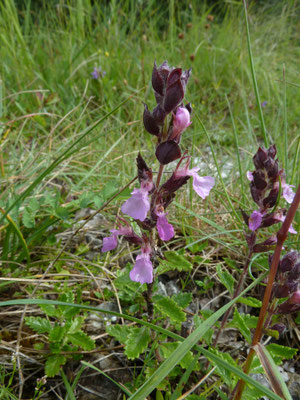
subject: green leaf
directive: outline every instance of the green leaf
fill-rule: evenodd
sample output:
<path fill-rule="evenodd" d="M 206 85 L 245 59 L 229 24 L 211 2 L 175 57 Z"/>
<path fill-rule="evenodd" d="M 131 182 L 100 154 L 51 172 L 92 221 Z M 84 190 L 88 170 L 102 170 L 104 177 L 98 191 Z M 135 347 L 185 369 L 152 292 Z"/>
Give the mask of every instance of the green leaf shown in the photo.
<path fill-rule="evenodd" d="M 50 321 L 45 318 L 39 317 L 26 317 L 25 320 L 26 326 L 27 324 L 30 328 L 38 333 L 48 333 L 51 331 L 52 327 Z"/>
<path fill-rule="evenodd" d="M 100 194 L 104 201 L 105 201 L 115 194 L 115 193 L 119 188 L 119 183 L 114 180 L 112 180 L 108 182 L 107 183 L 103 188 L 100 193 Z"/>
<path fill-rule="evenodd" d="M 184 309 L 185 308 L 189 305 L 192 300 L 192 293 L 182 293 L 182 292 L 172 296 L 172 298 L 176 303 L 178 306 Z"/>
<path fill-rule="evenodd" d="M 240 314 L 235 308 L 234 312 L 234 316 L 233 321 L 235 322 L 235 326 L 239 329 L 240 332 L 244 337 L 248 343 L 251 343 L 251 334 L 250 330 L 247 325 L 243 318 L 244 314 Z"/>
<path fill-rule="evenodd" d="M 192 270 L 192 264 L 187 260 L 185 256 L 178 254 L 178 252 L 172 251 L 166 251 L 164 254 L 166 260 L 159 260 L 159 265 L 157 269 L 157 273 L 160 274 L 170 270 L 184 271 L 188 271 Z"/>
<path fill-rule="evenodd" d="M 59 316 L 59 312 L 55 306 L 51 304 L 40 304 L 40 307 L 44 313 L 48 316 L 53 317 L 57 317 Z"/>
<path fill-rule="evenodd" d="M 26 207 L 23 212 L 22 221 L 23 225 L 27 228 L 33 228 L 35 225 L 35 214 L 30 211 L 32 210 L 30 210 Z"/>
<path fill-rule="evenodd" d="M 185 321 L 186 315 L 173 299 L 169 298 L 170 297 L 157 296 L 153 296 L 153 301 L 158 310 L 164 315 L 169 317 L 172 321 L 177 322 L 181 322 Z"/>
<path fill-rule="evenodd" d="M 115 337 L 120 343 L 125 344 L 131 331 L 133 328 L 134 327 L 129 327 L 126 325 L 121 325 L 118 324 L 114 325 L 107 325 L 106 328 L 106 332 L 111 336 Z"/>
<path fill-rule="evenodd" d="M 268 344 L 266 347 L 268 351 L 272 356 L 273 357 L 275 362 L 276 362 L 276 359 L 284 360 L 287 359 L 291 359 L 297 354 L 298 350 L 299 349 L 292 348 L 285 346 L 280 345 L 275 343 L 270 343 L 272 344 Z"/>
<path fill-rule="evenodd" d="M 95 345 L 95 341 L 85 333 L 81 331 L 79 332 L 71 333 L 70 335 L 68 332 L 67 337 L 72 344 L 76 346 L 80 347 L 84 350 L 90 350 L 94 349 Z"/>
<path fill-rule="evenodd" d="M 262 304 L 263 303 L 259 300 L 250 296 L 249 297 L 241 298 L 240 298 L 238 302 L 252 307 L 261 308 Z"/>
<path fill-rule="evenodd" d="M 217 265 L 217 273 L 220 280 L 223 285 L 224 285 L 231 295 L 233 294 L 234 290 L 234 285 L 235 281 L 232 275 L 225 269 L 222 270 L 222 266 L 221 265 Z"/>
<path fill-rule="evenodd" d="M 83 326 L 84 318 L 82 317 L 76 317 L 71 323 L 71 324 L 68 330 L 68 334 L 75 333 L 81 330 L 82 324 Z"/>
<path fill-rule="evenodd" d="M 229 387 L 233 388 L 237 382 L 237 378 L 233 375 L 231 371 L 225 368 L 224 367 L 224 366 L 217 362 L 215 362 L 216 366 L 217 366 L 216 371 L 217 374 L 222 377 L 224 381 Z M 237 365 L 237 362 L 231 357 L 229 353 L 221 352 L 215 349 L 211 348 L 208 350 L 213 354 L 217 356 L 224 361 L 229 364 L 237 368 L 241 368 Z"/>
<path fill-rule="evenodd" d="M 164 343 L 160 343 L 159 350 L 162 356 L 166 359 L 177 349 L 180 344 L 180 342 L 166 342 Z M 179 364 L 182 368 L 187 369 L 189 366 L 193 361 L 194 357 L 191 351 L 190 351 L 186 353 L 186 354 L 181 360 Z"/>
<path fill-rule="evenodd" d="M 53 377 L 59 373 L 61 366 L 63 366 L 66 362 L 66 357 L 62 355 L 58 354 L 54 354 L 56 355 L 52 355 L 46 360 L 45 367 L 45 372 L 48 377 Z"/>
<path fill-rule="evenodd" d="M 61 342 L 64 337 L 66 332 L 66 328 L 63 326 L 57 325 L 53 327 L 49 335 L 49 341 L 54 342 Z"/>
<path fill-rule="evenodd" d="M 126 341 L 125 352 L 126 356 L 130 359 L 134 359 L 138 357 L 140 354 L 144 352 L 148 345 L 151 339 L 150 335 L 150 331 L 149 328 L 145 327 L 139 328 L 136 327 L 131 330 Z"/>

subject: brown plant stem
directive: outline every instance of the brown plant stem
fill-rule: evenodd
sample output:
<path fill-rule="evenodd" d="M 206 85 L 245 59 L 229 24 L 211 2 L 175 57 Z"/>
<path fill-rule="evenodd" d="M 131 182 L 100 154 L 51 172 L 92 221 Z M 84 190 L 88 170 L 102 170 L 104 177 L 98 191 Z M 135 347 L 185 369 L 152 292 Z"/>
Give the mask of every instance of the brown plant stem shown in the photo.
<path fill-rule="evenodd" d="M 255 352 L 254 347 L 261 339 L 263 332 L 263 327 L 272 291 L 274 280 L 276 275 L 282 249 L 284 243 L 287 237 L 289 228 L 293 220 L 298 207 L 300 202 L 300 185 L 299 185 L 293 201 L 289 209 L 285 219 L 281 227 L 277 233 L 277 242 L 273 257 L 267 285 L 265 291 L 262 306 L 260 312 L 258 321 L 255 332 L 253 336 L 251 347 L 250 351 L 248 355 L 243 369 L 244 373 L 248 374 Z M 234 391 L 235 395 L 232 398 L 235 400 L 240 400 L 244 390 L 245 384 L 244 380 L 240 380 L 237 385 Z"/>

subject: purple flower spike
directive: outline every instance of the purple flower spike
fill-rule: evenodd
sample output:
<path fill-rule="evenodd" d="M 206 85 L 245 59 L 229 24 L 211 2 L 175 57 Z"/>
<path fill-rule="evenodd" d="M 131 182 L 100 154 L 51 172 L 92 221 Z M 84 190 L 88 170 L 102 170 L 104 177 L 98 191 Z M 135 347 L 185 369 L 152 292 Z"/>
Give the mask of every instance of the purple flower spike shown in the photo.
<path fill-rule="evenodd" d="M 294 185 L 290 185 L 286 183 L 283 183 L 282 186 L 282 195 L 286 201 L 290 204 L 291 204 L 294 198 L 295 194 L 293 190 L 290 188 L 294 187 Z"/>
<path fill-rule="evenodd" d="M 114 233 L 113 235 L 109 237 L 105 237 L 103 240 L 103 246 L 101 250 L 101 252 L 105 252 L 113 250 L 117 247 L 118 244 L 116 235 Z"/>
<path fill-rule="evenodd" d="M 123 204 L 121 208 L 122 212 L 130 216 L 135 219 L 142 221 L 146 219 L 147 214 L 150 209 L 150 203 L 148 197 L 148 190 L 144 189 L 145 188 L 141 188 L 139 189 L 134 189 L 132 193 L 131 192 L 132 196 Z"/>
<path fill-rule="evenodd" d="M 258 211 L 255 210 L 251 215 L 249 219 L 249 228 L 251 231 L 255 231 L 256 230 L 260 227 L 262 220 L 263 214 Z"/>
<path fill-rule="evenodd" d="M 183 131 L 190 125 L 191 125 L 190 119 L 190 115 L 189 111 L 185 108 L 181 107 L 179 107 L 176 112 L 176 115 L 174 115 L 173 124 L 173 129 L 171 137 L 168 139 L 177 141 L 178 142 L 180 141 L 180 137 Z"/>
<path fill-rule="evenodd" d="M 162 212 L 156 212 L 157 217 L 158 215 L 157 224 L 157 229 L 159 236 L 161 240 L 167 241 L 173 238 L 175 234 L 173 226 L 169 223 L 166 217 L 166 213 Z"/>
<path fill-rule="evenodd" d="M 130 278 L 132 281 L 139 282 L 142 284 L 147 283 L 152 283 L 153 281 L 153 266 L 150 260 L 150 255 L 146 253 L 144 253 L 136 257 L 136 262 L 133 268 L 130 272 Z"/>
<path fill-rule="evenodd" d="M 193 188 L 198 195 L 203 199 L 204 199 L 209 195 L 210 191 L 214 185 L 216 183 L 215 182 L 214 178 L 209 176 L 201 177 L 196 173 L 201 169 L 196 167 L 188 171 L 188 175 L 193 177 Z"/>
<path fill-rule="evenodd" d="M 94 69 L 92 73 L 91 74 L 92 78 L 94 78 L 96 80 L 100 78 L 100 76 L 99 71 L 97 67 L 94 67 Z"/>

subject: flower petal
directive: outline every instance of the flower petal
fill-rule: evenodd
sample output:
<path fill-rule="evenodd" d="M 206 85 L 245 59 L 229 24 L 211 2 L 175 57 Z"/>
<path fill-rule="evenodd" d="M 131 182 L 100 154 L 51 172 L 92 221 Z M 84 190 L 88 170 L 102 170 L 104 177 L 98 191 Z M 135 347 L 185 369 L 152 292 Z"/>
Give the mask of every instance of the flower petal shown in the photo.
<path fill-rule="evenodd" d="M 150 260 L 150 258 L 149 254 L 144 253 L 136 257 L 136 262 L 133 268 L 130 272 L 130 278 L 132 281 L 139 282 L 142 284 L 147 283 L 152 283 L 153 279 L 153 266 Z"/>
<path fill-rule="evenodd" d="M 174 237 L 175 234 L 173 226 L 169 223 L 164 213 L 163 215 L 158 215 L 157 224 L 157 228 L 159 236 L 161 240 L 167 241 Z"/>
<path fill-rule="evenodd" d="M 150 203 L 148 197 L 148 191 L 147 191 L 143 189 L 134 189 L 132 193 L 132 196 L 123 204 L 121 208 L 122 212 L 130 216 L 135 219 L 137 219 L 141 221 L 144 221 L 150 208 Z"/>
<path fill-rule="evenodd" d="M 253 173 L 251 171 L 247 171 L 246 175 L 248 180 L 251 181 L 253 181 L 254 177 L 253 178 Z"/>
<path fill-rule="evenodd" d="M 256 231 L 254 230 L 258 229 L 261 224 L 263 215 L 258 211 L 255 210 L 251 215 L 249 218 L 249 229 L 252 231 Z"/>
<path fill-rule="evenodd" d="M 282 187 L 282 195 L 286 201 L 290 204 L 291 204 L 294 198 L 295 194 L 291 187 L 295 187 L 293 186 L 288 184 L 284 184 Z"/>
<path fill-rule="evenodd" d="M 209 176 L 201 177 L 196 172 L 200 169 L 198 168 L 194 168 L 190 170 L 189 169 L 188 175 L 189 175 L 193 177 L 193 188 L 198 195 L 203 199 L 204 199 L 209 195 L 210 191 L 214 185 L 215 184 L 215 180 L 214 178 Z"/>
<path fill-rule="evenodd" d="M 105 237 L 103 240 L 103 245 L 101 251 L 104 252 L 110 251 L 116 248 L 118 244 L 116 235 L 113 234 L 113 235 L 109 237 Z"/>

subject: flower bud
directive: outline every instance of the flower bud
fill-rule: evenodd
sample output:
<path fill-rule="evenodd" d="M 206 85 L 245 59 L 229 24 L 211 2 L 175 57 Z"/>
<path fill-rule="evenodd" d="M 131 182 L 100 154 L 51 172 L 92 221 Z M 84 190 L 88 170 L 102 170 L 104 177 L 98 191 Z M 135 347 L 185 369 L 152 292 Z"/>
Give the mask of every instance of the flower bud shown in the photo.
<path fill-rule="evenodd" d="M 267 153 L 266 149 L 259 147 L 258 151 L 257 152 L 254 156 L 253 158 L 253 162 L 256 168 L 258 169 L 262 169 L 264 168 L 264 164 L 268 157 L 268 153 Z"/>
<path fill-rule="evenodd" d="M 298 252 L 296 251 L 291 251 L 284 256 L 280 262 L 279 267 L 279 271 L 282 272 L 287 272 L 292 270 L 298 258 Z"/>
<path fill-rule="evenodd" d="M 300 291 L 295 291 L 297 292 L 294 292 L 289 300 L 289 301 L 291 304 L 300 305 Z"/>
<path fill-rule="evenodd" d="M 145 104 L 144 103 L 144 108 L 143 121 L 145 129 L 151 134 L 157 136 L 159 136 L 160 132 L 160 129 L 153 115 L 149 110 L 147 105 Z"/>
<path fill-rule="evenodd" d="M 276 324 L 275 324 L 269 329 L 274 330 L 275 330 L 279 332 L 279 334 L 281 334 L 286 330 L 286 326 L 284 324 L 280 323 Z"/>
<path fill-rule="evenodd" d="M 173 118 L 173 123 L 172 132 L 169 138 L 170 140 L 174 140 L 177 143 L 181 142 L 180 141 L 181 135 L 184 130 L 191 124 L 190 119 L 190 115 L 189 111 L 185 108 L 183 107 L 179 107 L 176 112 L 176 113 Z"/>
<path fill-rule="evenodd" d="M 276 283 L 274 290 L 274 296 L 277 298 L 284 298 L 289 296 L 289 289 L 288 285 L 277 285 Z"/>
<path fill-rule="evenodd" d="M 300 277 L 300 263 L 297 263 L 292 269 L 289 273 L 288 276 L 288 281 L 298 280 Z"/>
<path fill-rule="evenodd" d="M 156 153 L 155 153 L 158 160 L 161 164 L 165 165 L 181 157 L 181 151 L 179 145 L 175 142 L 171 140 L 168 140 L 168 141 L 161 143 L 157 146 Z"/>

